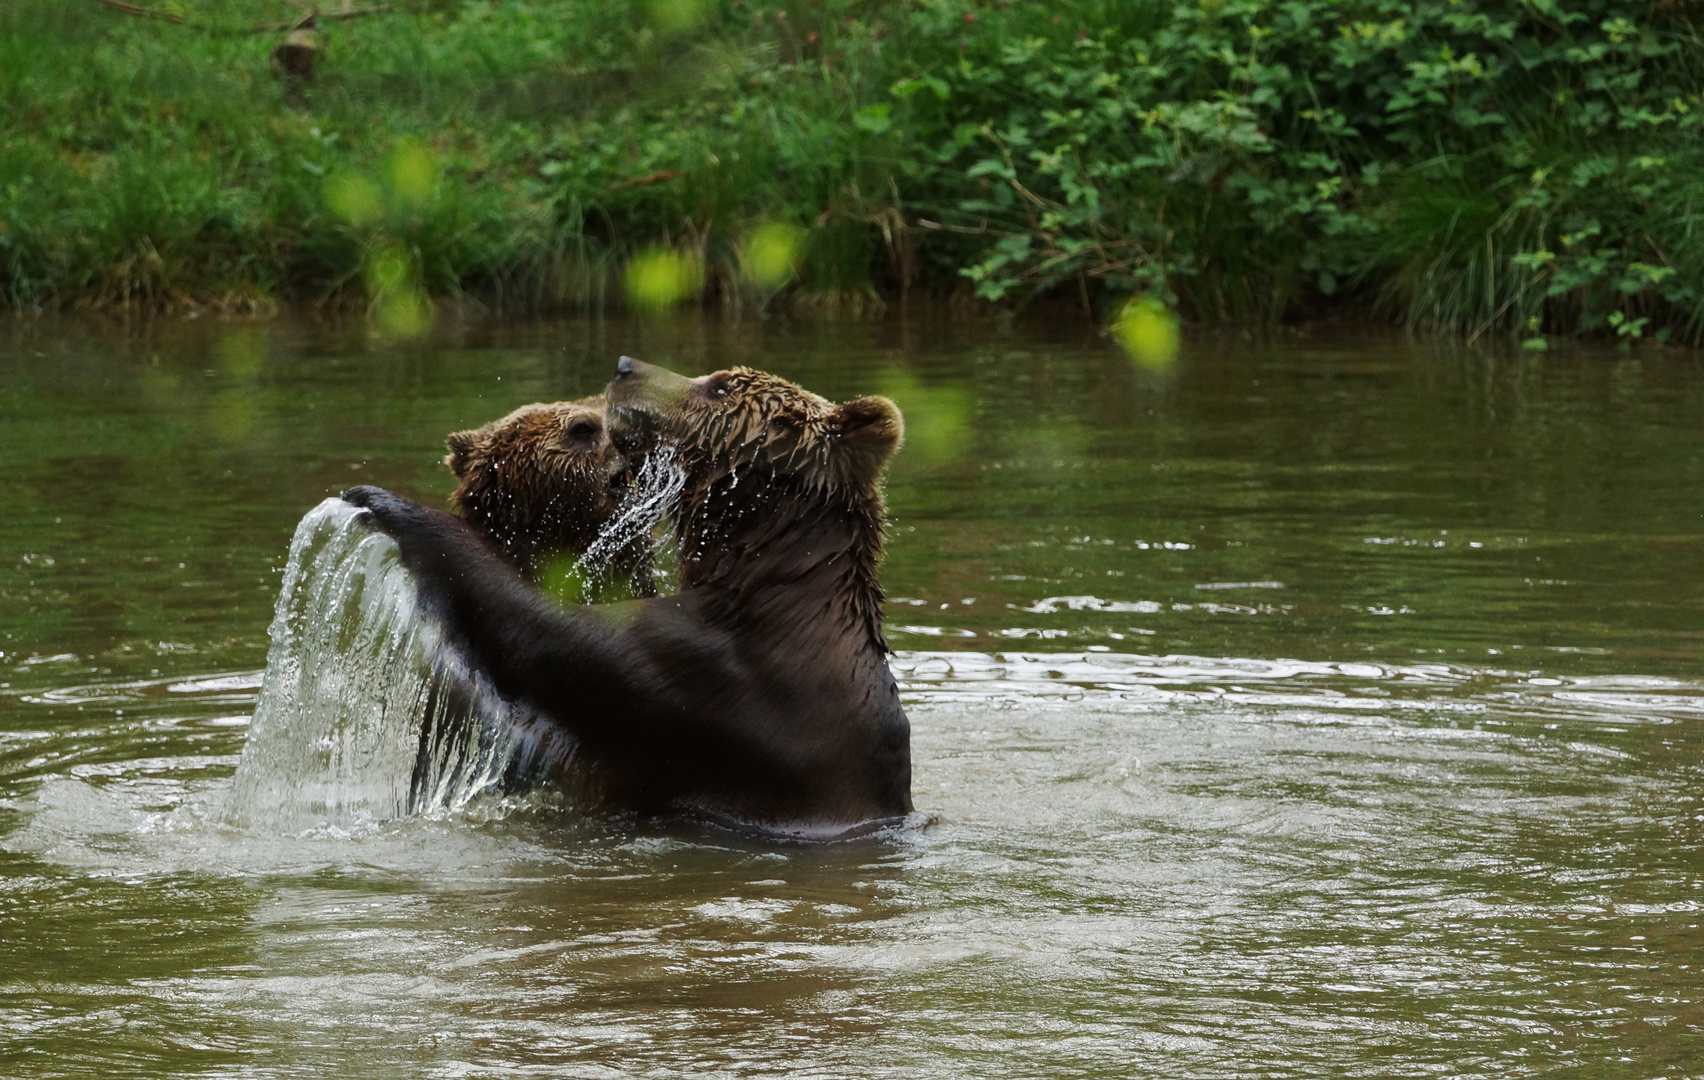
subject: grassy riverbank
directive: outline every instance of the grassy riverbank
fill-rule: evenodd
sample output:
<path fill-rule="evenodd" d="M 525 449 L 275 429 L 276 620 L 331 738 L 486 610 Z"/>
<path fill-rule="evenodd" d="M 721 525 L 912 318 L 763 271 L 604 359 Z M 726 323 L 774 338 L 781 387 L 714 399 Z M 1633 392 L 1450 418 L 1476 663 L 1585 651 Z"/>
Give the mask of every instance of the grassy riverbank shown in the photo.
<path fill-rule="evenodd" d="M 0 298 L 10 307 L 261 309 L 280 299 L 370 303 L 404 327 L 423 296 L 469 296 L 516 311 L 616 302 L 658 279 L 715 302 L 857 304 L 913 288 L 1011 303 L 1054 294 L 1104 317 L 1133 292 L 1158 295 L 1195 320 L 1252 323 L 1336 314 L 1377 317 L 1431 330 L 1528 340 L 1580 333 L 1704 340 L 1704 44 L 1690 0 L 1418 0 L 1013 3 L 852 0 L 666 0 L 629 4 L 583 0 L 418 0 L 322 27 L 314 77 L 290 83 L 268 67 L 283 32 L 253 26 L 290 17 L 291 5 L 250 0 L 161 2 L 188 24 L 128 15 L 88 0 L 13 0 L 0 10 Z"/>

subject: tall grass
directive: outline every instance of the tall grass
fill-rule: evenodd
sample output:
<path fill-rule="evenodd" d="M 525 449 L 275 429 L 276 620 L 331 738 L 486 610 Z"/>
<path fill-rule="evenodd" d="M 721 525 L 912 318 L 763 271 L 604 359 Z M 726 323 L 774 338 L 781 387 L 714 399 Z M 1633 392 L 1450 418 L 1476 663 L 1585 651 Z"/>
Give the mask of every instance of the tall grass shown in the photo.
<path fill-rule="evenodd" d="M 1704 47 L 1689 5 L 1655 0 L 1213 0 L 1176 4 L 1153 0 L 762 0 L 407 0 L 371 17 L 326 24 L 315 78 L 290 85 L 268 69 L 279 34 L 251 32 L 256 21 L 290 18 L 294 5 L 252 0 L 182 0 L 193 26 L 129 17 L 86 0 L 10 0 L 0 21 L 0 302 L 19 308 L 77 305 L 144 310 L 203 305 L 254 311 L 282 299 L 375 304 L 402 287 L 520 310 L 622 302 L 624 266 L 650 249 L 678 250 L 696 266 L 695 296 L 732 303 L 807 303 L 859 310 L 905 289 L 962 294 L 1008 305 L 1059 292 L 1105 317 L 1133 293 L 1154 296 L 1196 318 L 1254 324 L 1334 313 L 1373 314 L 1427 330 L 1528 341 L 1581 332 L 1704 340 L 1704 238 L 1697 227 L 1704 184 Z M 788 282 L 753 283 L 747 247 L 755 231 L 780 224 L 802 239 Z M 432 174 L 422 187 L 397 171 L 423 155 Z"/>

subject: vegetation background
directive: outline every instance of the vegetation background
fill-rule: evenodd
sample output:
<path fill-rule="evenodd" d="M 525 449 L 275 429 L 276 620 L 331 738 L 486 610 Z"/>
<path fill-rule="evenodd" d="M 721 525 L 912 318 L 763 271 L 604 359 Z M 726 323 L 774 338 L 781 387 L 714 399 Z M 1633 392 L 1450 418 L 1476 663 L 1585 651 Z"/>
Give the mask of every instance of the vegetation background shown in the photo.
<path fill-rule="evenodd" d="M 462 298 L 513 312 L 614 303 L 810 304 L 858 309 L 913 290 L 1015 305 L 1052 295 L 1104 320 L 1135 296 L 1197 320 L 1252 324 L 1327 316 L 1372 317 L 1475 338 L 1504 335 L 1541 348 L 1556 334 L 1704 341 L 1704 61 L 1698 0 L 1052 0 L 404 0 L 315 27 L 311 77 L 275 71 L 274 52 L 304 8 L 268 0 L 157 0 L 143 17 L 89 0 L 9 0 L 0 14 L 0 303 L 13 308 L 264 310 L 279 301 L 366 304 L 397 333 L 430 317 L 430 297 Z"/>

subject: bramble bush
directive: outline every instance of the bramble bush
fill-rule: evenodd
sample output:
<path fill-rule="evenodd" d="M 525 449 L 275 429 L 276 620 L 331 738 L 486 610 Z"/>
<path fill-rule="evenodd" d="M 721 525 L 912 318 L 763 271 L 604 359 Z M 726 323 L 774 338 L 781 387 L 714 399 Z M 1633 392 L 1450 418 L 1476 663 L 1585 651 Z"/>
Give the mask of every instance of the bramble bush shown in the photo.
<path fill-rule="evenodd" d="M 0 293 L 15 306 L 73 301 L 160 304 L 178 296 L 331 296 L 372 288 L 374 256 L 414 259 L 412 277 L 437 294 L 465 292 L 528 308 L 616 299 L 623 264 L 658 248 L 690 258 L 704 297 L 774 303 L 741 267 L 754 230 L 785 227 L 800 237 L 792 301 L 859 305 L 896 290 L 965 291 L 1007 305 L 1056 294 L 1106 317 L 1133 294 L 1163 300 L 1195 319 L 1255 325 L 1322 315 L 1375 315 L 1421 329 L 1542 344 L 1557 334 L 1704 340 L 1704 237 L 1699 236 L 1704 58 L 1691 0 L 1338 0 L 1012 3 L 957 0 L 656 0 L 633 4 L 540 0 L 420 0 L 387 14 L 330 26 L 317 78 L 289 89 L 266 71 L 267 39 L 207 31 L 221 19 L 253 21 L 254 0 L 182 4 L 204 27 L 176 26 L 40 0 L 19 0 L 0 16 L 0 96 L 19 105 L 0 118 Z M 428 213 L 354 220 L 327 195 L 383 173 L 401 145 L 427 146 L 445 177 Z"/>

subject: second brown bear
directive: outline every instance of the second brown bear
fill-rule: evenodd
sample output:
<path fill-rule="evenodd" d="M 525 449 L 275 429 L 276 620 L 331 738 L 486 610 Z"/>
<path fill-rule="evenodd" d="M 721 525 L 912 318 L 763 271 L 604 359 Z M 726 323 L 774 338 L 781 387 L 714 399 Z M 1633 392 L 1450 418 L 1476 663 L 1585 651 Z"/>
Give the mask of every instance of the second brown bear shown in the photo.
<path fill-rule="evenodd" d="M 448 435 L 446 463 L 459 482 L 450 499 L 462 518 L 496 547 L 506 560 L 536 582 L 558 567 L 558 556 L 583 557 L 627 504 L 631 474 L 627 459 L 613 446 L 605 425 L 606 401 L 599 395 L 575 401 L 527 404 L 488 424 Z M 589 568 L 589 574 L 634 596 L 655 595 L 650 537 L 638 534 L 619 546 L 605 566 Z"/>

